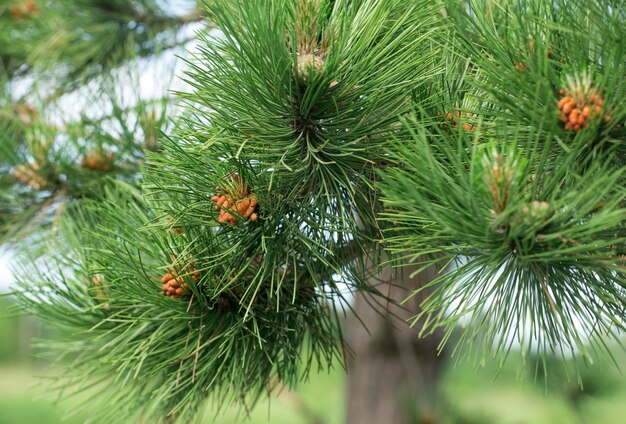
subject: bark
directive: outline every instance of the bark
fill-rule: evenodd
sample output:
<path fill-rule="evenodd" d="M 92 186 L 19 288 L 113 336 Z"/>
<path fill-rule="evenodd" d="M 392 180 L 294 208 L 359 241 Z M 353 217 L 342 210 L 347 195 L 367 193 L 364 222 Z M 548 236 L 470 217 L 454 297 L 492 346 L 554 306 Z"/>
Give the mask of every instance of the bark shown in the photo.
<path fill-rule="evenodd" d="M 359 293 L 355 299 L 355 311 L 361 321 L 353 317 L 346 323 L 346 339 L 353 352 L 348 355 L 347 424 L 398 424 L 417 423 L 428 424 L 436 422 L 434 413 L 436 397 L 442 362 L 441 357 L 437 355 L 437 347 L 443 336 L 439 333 L 423 338 L 418 338 L 419 322 L 413 329 L 406 320 L 416 314 L 425 295 L 416 296 L 401 306 L 375 299 L 369 294 Z M 412 292 L 434 278 L 436 271 L 432 266 L 413 278 L 409 278 L 410 273 L 416 269 L 408 267 L 402 274 L 386 269 L 377 277 L 380 291 L 392 300 L 400 303 Z"/>

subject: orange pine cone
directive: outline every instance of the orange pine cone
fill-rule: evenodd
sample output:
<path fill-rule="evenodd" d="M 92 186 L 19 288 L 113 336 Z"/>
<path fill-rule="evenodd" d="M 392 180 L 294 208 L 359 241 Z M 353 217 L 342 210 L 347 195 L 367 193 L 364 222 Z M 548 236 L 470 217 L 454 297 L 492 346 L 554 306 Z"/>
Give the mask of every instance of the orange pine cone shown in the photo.
<path fill-rule="evenodd" d="M 450 123 L 453 128 L 457 128 L 460 122 L 461 122 L 465 119 L 470 118 L 473 114 L 464 113 L 457 111 L 453 112 L 455 113 L 450 112 L 446 113 L 446 117 Z M 476 131 L 477 127 L 473 125 L 466 123 L 462 123 L 462 128 L 466 131 Z"/>
<path fill-rule="evenodd" d="M 194 270 L 192 274 L 192 280 L 193 278 L 194 282 L 198 282 L 200 280 L 201 276 L 199 271 L 195 270 Z"/>
<path fill-rule="evenodd" d="M 189 288 L 188 286 L 181 277 L 175 276 L 167 272 L 161 279 L 163 292 L 164 295 L 176 299 L 184 297 L 185 293 Z"/>
<path fill-rule="evenodd" d="M 25 2 L 13 4 L 9 9 L 12 16 L 15 20 L 22 20 L 31 18 L 39 15 L 39 9 L 37 5 L 34 0 L 26 0 Z"/>
<path fill-rule="evenodd" d="M 27 0 L 24 4 L 24 9 L 31 13 L 31 15 L 38 15 L 39 13 L 39 9 L 34 0 Z"/>
<path fill-rule="evenodd" d="M 27 164 L 23 164 L 16 167 L 13 173 L 14 178 L 20 182 L 38 191 L 43 190 L 47 188 L 48 184 L 47 180 L 38 172 L 40 168 L 38 163 L 34 162 Z"/>
<path fill-rule="evenodd" d="M 603 107 L 604 103 L 604 99 L 599 95 L 599 89 L 595 87 L 588 74 L 584 74 L 580 77 L 567 77 L 568 87 L 560 90 L 561 97 L 557 103 L 557 107 L 560 111 L 559 120 L 564 123 L 564 129 L 568 131 L 572 130 L 576 132 L 589 126 L 591 120 L 602 119 L 607 120 L 608 114 L 606 115 Z"/>
<path fill-rule="evenodd" d="M 219 210 L 218 223 L 228 223 L 231 225 L 237 225 L 238 221 L 236 215 L 246 218 L 253 222 L 257 220 L 259 216 L 254 212 L 258 204 L 255 193 L 248 193 L 244 185 L 235 174 L 233 179 L 237 185 L 236 193 L 232 194 L 224 194 L 219 186 L 216 186 L 217 195 L 212 196 L 211 200 L 215 203 L 214 210 Z"/>
<path fill-rule="evenodd" d="M 514 61 L 514 66 L 519 70 L 524 71 L 528 69 L 528 65 L 522 62 L 516 61 L 515 63 Z"/>
<path fill-rule="evenodd" d="M 173 298 L 180 298 L 189 292 L 189 287 L 182 277 L 178 275 L 174 268 L 170 268 L 170 272 L 166 273 L 161 279 L 163 294 Z M 183 269 L 185 275 L 191 275 L 191 277 L 196 283 L 200 281 L 201 275 L 199 271 L 195 269 L 193 261 L 190 261 Z"/>
<path fill-rule="evenodd" d="M 81 162 L 81 166 L 88 169 L 102 171 L 110 171 L 112 168 L 114 156 L 114 153 L 110 152 L 105 152 L 96 150 L 88 153 L 82 158 Z"/>

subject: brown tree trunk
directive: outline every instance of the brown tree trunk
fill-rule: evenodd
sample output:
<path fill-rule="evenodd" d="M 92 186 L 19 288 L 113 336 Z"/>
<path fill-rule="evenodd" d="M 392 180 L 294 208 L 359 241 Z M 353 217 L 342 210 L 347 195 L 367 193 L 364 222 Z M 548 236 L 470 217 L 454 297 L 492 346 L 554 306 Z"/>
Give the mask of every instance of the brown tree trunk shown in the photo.
<path fill-rule="evenodd" d="M 360 292 L 355 299 L 354 310 L 362 322 L 351 316 L 345 329 L 347 342 L 353 353 L 348 355 L 347 414 L 346 423 L 351 424 L 382 424 L 435 423 L 435 400 L 442 363 L 441 357 L 437 355 L 437 347 L 441 340 L 442 334 L 436 334 L 423 338 L 418 338 L 419 322 L 413 329 L 406 320 L 415 315 L 425 295 L 415 296 L 400 307 Z M 413 291 L 433 279 L 436 271 L 432 266 L 413 278 L 408 277 L 416 268 L 409 267 L 402 272 L 393 273 L 389 267 L 376 277 L 380 292 L 400 303 Z"/>

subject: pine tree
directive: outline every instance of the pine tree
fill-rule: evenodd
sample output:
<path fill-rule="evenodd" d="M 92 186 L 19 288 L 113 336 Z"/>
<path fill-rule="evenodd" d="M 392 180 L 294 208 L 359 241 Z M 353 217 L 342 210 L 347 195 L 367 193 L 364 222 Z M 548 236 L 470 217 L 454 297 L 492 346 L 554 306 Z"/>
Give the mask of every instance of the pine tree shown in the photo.
<path fill-rule="evenodd" d="M 624 334 L 624 122 L 626 9 L 620 0 L 517 1 L 213 0 L 198 13 L 171 16 L 154 2 L 86 1 L 82 27 L 57 45 L 45 64 L 52 81 L 52 99 L 137 56 L 151 55 L 177 44 L 165 35 L 204 15 L 218 31 L 202 32 L 184 77 L 190 88 L 178 94 L 180 112 L 172 116 L 167 96 L 152 104 L 141 100 L 130 109 L 117 105 L 106 119 L 56 127 L 21 102 L 4 115 L 2 202 L 3 235 L 39 212 L 31 227 L 48 222 L 54 230 L 28 235 L 39 242 L 22 257 L 15 296 L 25 309 L 71 331 L 50 347 L 68 368 L 58 385 L 88 392 L 93 416 L 95 421 L 190 421 L 207 399 L 218 409 L 233 402 L 247 409 L 279 383 L 291 387 L 316 370 L 347 362 L 352 400 L 348 408 L 348 422 L 426 422 L 440 363 L 435 354 L 448 345 L 442 356 L 504 357 L 514 345 L 545 360 L 550 354 L 573 355 L 590 363 Z M 0 57 L 11 79 L 37 70 L 17 44 Z M 15 24 L 64 9 L 33 9 L 28 0 L 11 16 Z M 368 339 L 351 323 L 345 336 L 342 317 L 353 307 L 373 334 Z M 415 382 L 393 362 L 408 359 L 422 380 Z M 49 40 L 49 27 L 36 25 L 22 37 Z M 372 355 L 351 357 L 350 348 L 365 346 Z M 402 320 L 409 320 L 426 339 L 421 342 Z M 379 387 L 378 401 L 360 401 Z M 98 94 L 115 92 L 101 83 Z"/>

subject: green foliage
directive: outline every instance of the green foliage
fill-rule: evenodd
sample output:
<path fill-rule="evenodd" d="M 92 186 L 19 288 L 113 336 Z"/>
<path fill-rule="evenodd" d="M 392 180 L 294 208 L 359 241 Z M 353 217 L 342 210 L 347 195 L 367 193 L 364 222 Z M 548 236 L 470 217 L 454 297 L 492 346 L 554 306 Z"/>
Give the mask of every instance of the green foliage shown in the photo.
<path fill-rule="evenodd" d="M 0 44 L 3 48 L 0 52 L 0 73 L 4 78 L 5 74 L 12 75 L 23 67 L 27 60 L 29 50 L 32 46 L 33 33 L 43 30 L 43 26 L 37 18 L 40 12 L 35 2 L 21 2 L 10 0 L 2 0 L 0 3 Z"/>
<path fill-rule="evenodd" d="M 464 80 L 463 101 L 451 105 L 462 110 L 457 116 L 474 126 L 453 128 L 442 116 L 438 123 L 423 125 L 424 120 L 408 120 L 406 126 L 413 129 L 410 141 L 397 142 L 405 147 L 392 153 L 401 166 L 384 170 L 381 186 L 387 207 L 381 219 L 394 224 L 384 238 L 392 251 L 412 260 L 419 258 L 441 267 L 441 275 L 428 286 L 436 289 L 424 303 L 420 316 L 427 316 L 424 334 L 444 326 L 449 335 L 462 319 L 469 322 L 458 345 L 460 350 L 471 349 L 473 340 L 481 340 L 482 349 L 498 353 L 520 343 L 524 349 L 563 353 L 573 351 L 589 360 L 604 347 L 606 337 L 619 339 L 625 329 L 624 221 L 623 128 L 626 112 L 622 101 L 626 92 L 624 50 L 624 15 L 609 2 L 557 2 L 553 7 L 531 0 L 520 2 L 471 2 L 469 10 L 451 8 L 449 13 L 463 31 L 456 52 L 471 59 L 471 72 Z M 593 105 L 590 93 L 604 98 L 602 115 L 590 116 L 579 131 L 564 128 L 557 103 L 568 93 Z M 586 87 L 570 87 L 573 77 Z M 606 32 L 606 22 L 614 23 Z"/>
<path fill-rule="evenodd" d="M 429 284 L 438 288 L 423 305 L 425 315 L 430 315 L 424 333 L 443 325 L 450 333 L 462 318 L 468 318 L 471 323 L 459 345 L 462 349 L 472 346 L 464 341 L 485 333 L 484 347 L 488 350 L 508 349 L 513 342 L 521 342 L 524 347 L 546 351 L 578 349 L 585 351 L 588 337 L 610 335 L 618 338 L 625 324 L 618 318 L 623 315 L 624 280 L 620 250 L 625 242 L 622 174 L 597 163 L 575 175 L 577 160 L 574 154 L 560 156 L 559 167 L 550 167 L 548 158 L 536 159 L 539 142 L 542 148 L 550 149 L 550 138 L 541 139 L 524 146 L 515 141 L 514 134 L 477 142 L 460 133 L 455 145 L 447 142 L 443 136 L 433 149 L 429 144 L 433 136 L 415 133 L 415 143 L 397 154 L 407 161 L 402 168 L 387 173 L 383 184 L 388 210 L 383 216 L 396 224 L 387 240 L 394 251 L 411 258 L 428 257 L 427 263 L 443 265 L 443 274 Z M 582 296 L 586 302 L 575 301 Z"/>
<path fill-rule="evenodd" d="M 18 72 L 22 74 L 33 68 L 47 73 L 48 85 L 53 74 L 58 77 L 56 82 L 64 91 L 66 83 L 79 83 L 86 78 L 92 78 L 117 67 L 136 57 L 151 56 L 182 43 L 186 39 L 178 37 L 179 31 L 187 24 L 200 21 L 201 17 L 193 8 L 194 2 L 190 0 L 186 6 L 192 10 L 186 14 L 174 14 L 172 10 L 165 9 L 163 2 L 152 0 L 79 0 L 70 2 L 62 0 L 49 1 L 31 0 L 3 0 L 0 4 L 0 44 L 4 47 L 0 56 L 0 66 L 11 73 Z"/>
<path fill-rule="evenodd" d="M 58 386 L 78 391 L 95 386 L 98 393 L 88 405 L 117 405 L 93 412 L 93 420 L 191 419 L 205 399 L 249 408 L 278 381 L 290 386 L 306 379 L 312 367 L 327 368 L 343 357 L 344 344 L 339 319 L 349 306 L 345 293 L 364 289 L 379 294 L 372 275 L 382 265 L 437 265 L 441 274 L 424 288 L 432 290 L 415 321 L 424 323 L 424 335 L 444 326 L 447 341 L 460 321 L 468 319 L 458 343 L 460 349 L 508 353 L 514 343 L 544 359 L 550 353 L 582 355 L 586 359 L 605 349 L 605 338 L 619 338 L 625 331 L 624 135 L 626 80 L 624 7 L 616 1 L 481 1 L 215 0 L 206 7 L 218 31 L 202 34 L 185 78 L 193 91 L 181 94 L 183 111 L 170 128 L 165 122 L 167 98 L 156 109 L 141 99 L 130 109 L 115 102 L 115 86 L 100 90 L 112 111 L 57 127 L 46 121 L 27 123 L 8 101 L 0 164 L 14 177 L 2 177 L 0 194 L 11 201 L 0 210 L 24 218 L 29 207 L 57 201 L 58 191 L 70 198 L 64 214 L 55 214 L 50 256 L 27 252 L 15 294 L 24 308 L 69 330 L 68 339 L 49 346 L 69 368 Z M 153 50 L 151 40 L 172 23 L 153 2 L 87 2 L 79 25 L 62 38 L 52 62 L 64 64 L 62 74 L 74 81 L 76 73 L 92 77 L 110 56 L 110 67 Z M 141 148 L 149 149 L 139 191 L 138 165 L 145 158 Z M 144 17 L 155 25 L 155 33 L 140 25 Z M 107 163 L 105 152 L 116 153 L 114 164 Z M 11 203 L 22 192 L 27 202 Z M 159 138 L 157 128 L 165 129 L 169 135 Z"/>
<path fill-rule="evenodd" d="M 107 200 L 82 201 L 91 207 L 69 209 L 60 225 L 68 225 L 69 233 L 59 232 L 57 243 L 71 247 L 54 255 L 58 264 L 48 267 L 37 261 L 26 271 L 37 279 L 19 279 L 16 297 L 30 311 L 73 330 L 75 338 L 57 346 L 70 366 L 65 384 L 80 386 L 87 374 L 103 386 L 97 399 L 118 405 L 95 413 L 93 418 L 119 419 L 169 417 L 188 420 L 207 397 L 222 406 L 235 401 L 250 408 L 264 392 L 270 391 L 275 379 L 288 386 L 305 379 L 312 368 L 330 368 L 335 360 L 343 361 L 343 339 L 338 321 L 346 307 L 345 291 L 376 289 L 365 284 L 373 258 L 373 237 L 380 232 L 375 220 L 374 168 L 386 158 L 384 151 L 392 133 L 402 133 L 398 116 L 414 109 L 412 92 L 403 85 L 410 80 L 417 90 L 436 69 L 431 40 L 435 24 L 431 6 L 378 1 L 324 3 L 314 34 L 306 33 L 300 24 L 307 12 L 301 2 L 217 2 L 212 3 L 210 12 L 223 36 L 204 40 L 189 77 L 195 92 L 183 96 L 188 108 L 171 136 L 162 140 L 160 151 L 152 153 L 145 168 L 144 198 L 119 184 L 108 192 Z M 228 207 L 253 199 L 258 203 L 254 218 Z M 165 296 L 167 285 L 177 279 L 185 294 Z M 215 204 L 220 194 L 231 204 Z M 235 217 L 230 221 L 220 218 L 227 211 Z M 315 55 L 303 65 L 303 54 Z"/>
<path fill-rule="evenodd" d="M 316 290 L 319 277 L 310 275 L 304 264 L 297 264 L 296 254 L 285 245 L 283 252 L 274 252 L 284 260 L 271 275 L 264 274 L 257 260 L 245 260 L 238 248 L 229 248 L 228 239 L 203 226 L 185 225 L 182 233 L 155 224 L 146 213 L 148 206 L 125 189 L 109 192 L 110 206 L 92 200 L 90 214 L 81 212 L 70 222 L 76 226 L 63 231 L 63 245 L 87 246 L 57 254 L 54 264 L 39 262 L 27 266 L 29 279 L 18 279 L 17 300 L 37 314 L 71 330 L 66 341 L 49 352 L 71 366 L 58 382 L 59 386 L 83 381 L 87 374 L 91 384 L 102 384 L 103 388 L 95 398 L 107 403 L 113 401 L 119 408 L 98 410 L 93 419 L 132 419 L 139 413 L 148 420 L 169 415 L 188 419 L 208 397 L 223 406 L 235 401 L 250 405 L 268 388 L 273 375 L 289 386 L 305 376 L 313 365 L 328 367 L 341 355 L 339 329 L 330 310 L 332 304 L 320 301 L 326 296 L 323 290 Z M 165 273 L 178 274 L 189 287 L 190 296 L 180 300 L 163 296 L 159 281 Z M 196 271 L 200 279 L 191 278 Z M 85 228 L 94 228 L 86 234 Z"/>
<path fill-rule="evenodd" d="M 0 119 L 4 117 L 4 131 L 0 131 L 0 162 L 3 172 L 0 178 L 0 240 L 13 241 L 38 233 L 39 239 L 43 229 L 50 229 L 59 219 L 64 207 L 85 198 L 96 198 L 102 193 L 102 189 L 114 179 L 137 183 L 141 163 L 145 157 L 144 150 L 157 150 L 159 146 L 159 132 L 169 125 L 167 119 L 176 113 L 167 96 L 147 100 L 137 94 L 132 97 L 132 105 L 128 107 L 119 95 L 119 85 L 137 81 L 134 75 L 122 73 L 115 77 L 105 79 L 92 91 L 85 94 L 91 100 L 92 110 L 81 112 L 78 118 L 61 116 L 61 123 L 54 122 L 49 116 L 62 113 L 62 105 L 49 105 L 46 110 L 35 108 L 27 102 L 13 102 L 7 99 L 4 108 L 0 109 Z"/>
<path fill-rule="evenodd" d="M 0 4 L 0 229 L 0 241 L 14 241 L 48 228 L 58 220 L 65 205 L 86 197 L 96 196 L 111 178 L 138 182 L 139 167 L 145 157 L 142 149 L 158 150 L 159 131 L 167 129 L 167 118 L 175 115 L 166 94 L 162 98 L 144 99 L 137 94 L 121 93 L 127 86 L 140 87 L 140 78 L 132 74 L 126 66 L 141 67 L 141 57 L 155 55 L 182 44 L 188 40 L 183 34 L 187 24 L 203 20 L 191 1 L 179 3 L 185 8 L 175 10 L 164 3 L 151 0 L 130 1 L 110 0 L 82 0 L 78 2 L 26 0 L 2 0 Z M 66 116 L 69 101 L 71 107 L 84 109 L 78 119 Z"/>
<path fill-rule="evenodd" d="M 265 199 L 264 205 L 305 207 L 309 204 L 318 211 L 332 210 L 344 231 L 354 236 L 373 233 L 375 201 L 371 185 L 375 167 L 385 160 L 384 148 L 390 141 L 389 135 L 399 131 L 398 117 L 411 109 L 411 90 L 406 89 L 407 80 L 415 90 L 438 71 L 429 37 L 436 27 L 432 8 L 421 2 L 409 5 L 394 1 L 387 4 L 372 2 L 332 2 L 332 11 L 322 6 L 310 34 L 299 29 L 300 13 L 306 15 L 291 2 L 216 2 L 210 6 L 215 23 L 224 32 L 224 38 L 203 39 L 187 81 L 195 88 L 194 93 L 182 96 L 198 111 L 186 120 L 185 136 L 205 145 L 204 149 L 215 158 L 223 157 L 253 168 L 265 181 L 253 178 L 254 190 L 271 192 L 282 200 Z M 355 212 L 360 218 L 356 227 Z"/>

